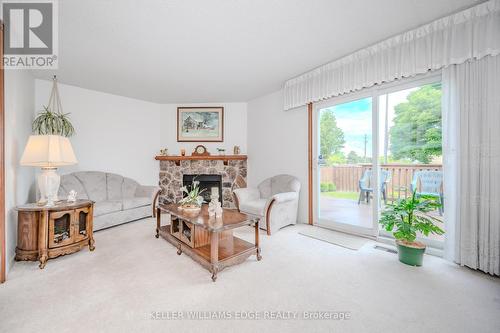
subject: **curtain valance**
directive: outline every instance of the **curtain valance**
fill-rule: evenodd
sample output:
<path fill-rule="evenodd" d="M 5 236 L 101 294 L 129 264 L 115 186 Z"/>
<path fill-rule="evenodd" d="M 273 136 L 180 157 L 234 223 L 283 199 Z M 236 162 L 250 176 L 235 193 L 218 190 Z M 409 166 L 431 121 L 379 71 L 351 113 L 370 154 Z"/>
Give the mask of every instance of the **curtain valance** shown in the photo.
<path fill-rule="evenodd" d="M 431 23 L 388 39 L 294 78 L 287 81 L 284 86 L 284 106 L 285 110 L 347 93 L 378 84 L 435 70 L 453 64 L 459 64 L 471 59 L 478 59 L 488 55 L 496 55 L 500 53 L 500 0 L 491 0 L 455 14 L 439 19 Z"/>

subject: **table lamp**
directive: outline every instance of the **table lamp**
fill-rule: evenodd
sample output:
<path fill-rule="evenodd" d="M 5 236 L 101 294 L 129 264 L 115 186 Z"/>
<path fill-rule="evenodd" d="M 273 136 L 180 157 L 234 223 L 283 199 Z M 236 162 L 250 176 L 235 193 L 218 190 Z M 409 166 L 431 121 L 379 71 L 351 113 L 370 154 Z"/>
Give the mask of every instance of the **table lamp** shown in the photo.
<path fill-rule="evenodd" d="M 21 159 L 20 164 L 24 166 L 32 166 L 41 167 L 42 172 L 38 177 L 38 185 L 41 197 L 38 203 L 39 205 L 53 206 L 58 199 L 58 191 L 60 183 L 60 176 L 56 173 L 57 167 L 76 164 L 77 160 L 74 153 L 70 142 L 68 138 L 56 135 L 31 135 L 28 140 Z"/>

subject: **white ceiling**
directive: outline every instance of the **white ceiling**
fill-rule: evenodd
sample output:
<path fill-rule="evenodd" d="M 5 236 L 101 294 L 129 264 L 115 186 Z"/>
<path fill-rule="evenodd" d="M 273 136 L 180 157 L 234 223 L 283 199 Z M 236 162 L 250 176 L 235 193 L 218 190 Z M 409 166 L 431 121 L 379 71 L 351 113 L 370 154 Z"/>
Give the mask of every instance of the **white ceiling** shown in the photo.
<path fill-rule="evenodd" d="M 56 72 L 60 82 L 95 90 L 161 103 L 228 102 L 245 101 L 279 89 L 285 80 L 369 45 L 482 1 L 476 0 L 215 0 L 60 0 L 59 5 L 59 68 Z M 53 72 L 41 70 L 34 73 L 37 78 L 50 79 Z"/>

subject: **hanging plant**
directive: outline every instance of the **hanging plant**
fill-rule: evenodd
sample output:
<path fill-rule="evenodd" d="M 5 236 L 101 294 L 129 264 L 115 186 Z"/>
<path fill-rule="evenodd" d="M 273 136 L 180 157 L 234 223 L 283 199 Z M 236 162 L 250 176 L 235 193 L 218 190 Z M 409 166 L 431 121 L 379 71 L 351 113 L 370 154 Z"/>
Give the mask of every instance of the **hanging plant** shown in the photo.
<path fill-rule="evenodd" d="M 43 106 L 44 110 L 38 113 L 38 114 L 33 122 L 32 127 L 33 132 L 39 135 L 58 135 L 66 137 L 72 136 L 75 132 L 74 128 L 68 117 L 69 113 L 63 113 L 61 101 L 59 95 L 56 75 L 53 78 L 53 85 L 49 101 L 47 106 Z"/>
<path fill-rule="evenodd" d="M 51 111 L 48 107 L 44 106 L 44 110 L 38 113 L 32 125 L 33 132 L 39 135 L 58 135 L 68 137 L 72 136 L 74 134 L 75 130 L 68 117 L 69 113 L 65 114 Z"/>

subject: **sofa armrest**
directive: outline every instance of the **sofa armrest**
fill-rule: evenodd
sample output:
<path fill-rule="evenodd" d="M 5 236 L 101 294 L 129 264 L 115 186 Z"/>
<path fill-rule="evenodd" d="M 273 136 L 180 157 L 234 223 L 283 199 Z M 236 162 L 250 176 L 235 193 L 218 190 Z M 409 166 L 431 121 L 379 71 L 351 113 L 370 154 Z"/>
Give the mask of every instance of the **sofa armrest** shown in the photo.
<path fill-rule="evenodd" d="M 239 210 L 239 203 L 243 202 L 248 201 L 256 200 L 260 198 L 260 193 L 258 189 L 256 188 L 241 188 L 233 190 L 233 193 L 236 197 L 237 203 L 237 207 Z"/>
<path fill-rule="evenodd" d="M 273 195 L 269 200 L 270 203 L 273 199 L 277 204 L 295 200 L 296 199 L 298 198 L 298 193 L 296 192 L 283 192 L 285 193 L 281 193 Z"/>
<path fill-rule="evenodd" d="M 159 195 L 161 191 L 161 188 L 157 186 L 148 186 L 140 185 L 136 188 L 135 195 L 137 197 L 148 197 L 152 199 L 152 216 L 156 218 L 156 208 L 158 203 Z"/>

